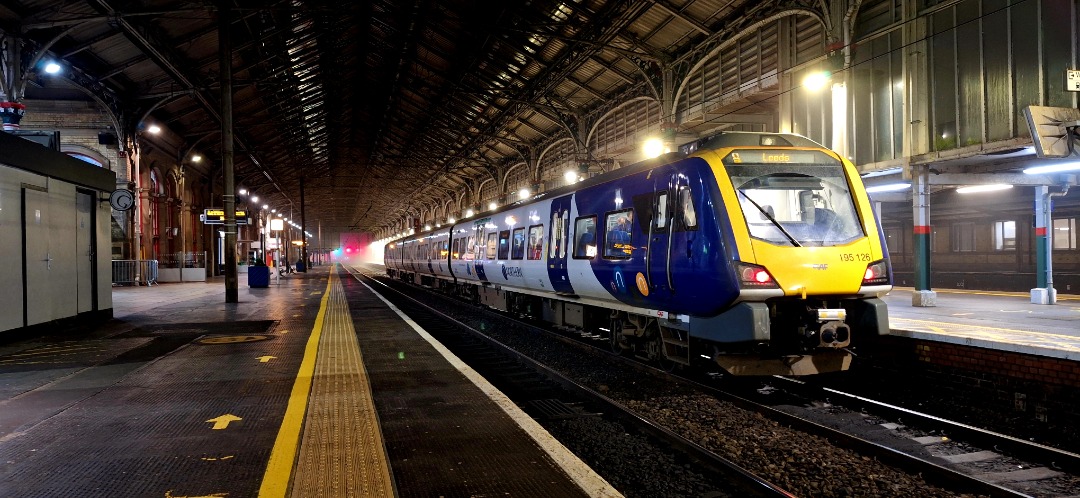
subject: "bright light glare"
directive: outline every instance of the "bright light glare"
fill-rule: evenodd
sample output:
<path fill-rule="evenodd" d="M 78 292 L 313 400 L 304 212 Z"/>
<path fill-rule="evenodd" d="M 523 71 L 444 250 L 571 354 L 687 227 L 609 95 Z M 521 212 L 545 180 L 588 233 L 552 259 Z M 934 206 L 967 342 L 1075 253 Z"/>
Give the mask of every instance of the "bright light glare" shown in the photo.
<path fill-rule="evenodd" d="M 1024 169 L 1022 173 L 1029 174 L 1040 174 L 1055 173 L 1069 171 L 1080 170 L 1080 163 L 1074 162 L 1070 162 L 1068 163 L 1064 163 L 1044 166 L 1040 166 Z"/>
<path fill-rule="evenodd" d="M 197 163 L 201 162 L 202 158 L 202 156 L 198 154 L 194 154 L 191 158 L 192 162 Z"/>
<path fill-rule="evenodd" d="M 962 187 L 956 189 L 956 192 L 962 194 L 997 191 L 1004 190 L 1013 188 L 1013 185 L 1009 184 L 988 184 L 986 185 L 978 185 Z"/>
<path fill-rule="evenodd" d="M 466 218 L 471 217 L 474 215 L 474 211 L 472 209 L 468 209 L 465 213 L 465 216 Z"/>
<path fill-rule="evenodd" d="M 645 141 L 643 145 L 643 152 L 645 159 L 649 159 L 657 157 L 665 152 L 664 144 L 660 138 L 650 138 Z"/>
<path fill-rule="evenodd" d="M 529 197 L 531 193 L 529 189 L 527 188 L 522 188 L 519 192 L 519 196 L 522 200 Z"/>
<path fill-rule="evenodd" d="M 256 203 L 258 200 L 259 199 L 258 196 L 252 196 L 250 200 L 252 201 L 250 202 Z"/>
<path fill-rule="evenodd" d="M 803 80 L 802 84 L 807 90 L 815 92 L 823 89 L 830 78 L 830 74 L 828 72 L 820 71 L 808 74 Z"/>
<path fill-rule="evenodd" d="M 578 172 L 573 170 L 568 170 L 564 175 L 565 180 L 569 183 L 575 183 L 578 179 Z"/>
<path fill-rule="evenodd" d="M 911 184 L 906 182 L 901 182 L 899 183 L 893 183 L 866 187 L 866 192 L 869 193 L 884 192 L 897 191 L 904 190 L 910 188 Z"/>
<path fill-rule="evenodd" d="M 493 210 L 497 209 L 498 206 L 496 202 L 493 201 L 489 203 L 488 208 L 489 210 Z"/>
<path fill-rule="evenodd" d="M 61 69 L 60 65 L 54 62 L 49 62 L 44 68 L 46 73 L 50 74 L 54 74 L 58 73 Z"/>
<path fill-rule="evenodd" d="M 154 124 L 155 125 L 150 125 L 147 129 L 147 131 L 153 134 L 157 134 L 160 133 L 161 129 L 158 125 Z"/>

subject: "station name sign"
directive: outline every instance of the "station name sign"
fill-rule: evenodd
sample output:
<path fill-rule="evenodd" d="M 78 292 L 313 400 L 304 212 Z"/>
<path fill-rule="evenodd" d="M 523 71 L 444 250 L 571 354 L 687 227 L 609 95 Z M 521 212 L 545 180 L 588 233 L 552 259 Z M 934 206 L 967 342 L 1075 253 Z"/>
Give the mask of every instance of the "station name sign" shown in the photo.
<path fill-rule="evenodd" d="M 224 209 L 216 208 L 204 209 L 204 213 L 200 216 L 201 220 L 204 224 L 224 224 L 225 220 L 225 213 Z M 251 220 L 245 210 L 236 209 L 235 212 L 235 216 L 237 225 L 245 225 L 250 224 Z"/>

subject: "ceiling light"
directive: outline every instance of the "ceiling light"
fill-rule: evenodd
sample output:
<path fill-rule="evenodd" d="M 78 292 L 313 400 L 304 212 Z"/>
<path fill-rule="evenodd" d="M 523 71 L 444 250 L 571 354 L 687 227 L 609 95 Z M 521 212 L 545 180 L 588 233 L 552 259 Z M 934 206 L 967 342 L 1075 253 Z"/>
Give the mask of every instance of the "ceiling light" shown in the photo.
<path fill-rule="evenodd" d="M 1062 163 L 1044 166 L 1040 166 L 1024 169 L 1022 173 L 1029 174 L 1039 174 L 1056 173 L 1060 172 L 1080 170 L 1080 162 L 1070 162 L 1066 163 Z"/>
<path fill-rule="evenodd" d="M 160 133 L 161 129 L 158 125 L 154 124 L 151 124 L 147 129 L 148 133 L 156 134 Z"/>
<path fill-rule="evenodd" d="M 866 187 L 866 192 L 870 193 L 887 192 L 904 190 L 910 188 L 911 184 L 907 182 L 900 182 L 898 183 L 894 183 L 871 186 Z"/>
<path fill-rule="evenodd" d="M 814 92 L 820 91 L 828 81 L 831 75 L 826 71 L 817 71 L 809 74 L 803 79 L 802 85 L 808 90 Z"/>
<path fill-rule="evenodd" d="M 60 72 L 61 66 L 55 62 L 50 62 L 46 64 L 44 69 L 46 73 L 51 74 L 56 74 Z"/>
<path fill-rule="evenodd" d="M 956 189 L 956 192 L 962 194 L 997 191 L 1004 190 L 1013 188 L 1013 185 L 1009 184 L 987 184 L 985 185 L 978 185 L 961 187 Z"/>

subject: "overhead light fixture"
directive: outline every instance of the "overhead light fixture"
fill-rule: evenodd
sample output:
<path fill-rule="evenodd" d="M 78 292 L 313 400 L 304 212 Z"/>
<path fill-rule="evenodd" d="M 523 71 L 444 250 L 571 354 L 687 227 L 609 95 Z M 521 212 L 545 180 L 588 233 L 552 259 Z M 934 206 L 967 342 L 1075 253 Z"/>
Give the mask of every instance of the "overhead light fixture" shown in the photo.
<path fill-rule="evenodd" d="M 161 132 L 161 128 L 157 125 L 155 124 L 151 124 L 147 129 L 148 132 L 153 134 L 157 134 Z"/>
<path fill-rule="evenodd" d="M 910 188 L 911 184 L 908 182 L 900 182 L 896 183 L 893 183 L 871 186 L 866 187 L 866 193 L 874 193 L 898 191 L 904 190 Z"/>
<path fill-rule="evenodd" d="M 60 72 L 61 66 L 55 62 L 50 62 L 46 64 L 44 69 L 46 73 L 51 74 L 56 74 Z"/>
<path fill-rule="evenodd" d="M 816 71 L 809 74 L 803 79 L 802 84 L 803 87 L 810 91 L 815 92 L 819 91 L 824 88 L 826 84 L 829 80 L 831 75 L 828 71 Z"/>
<path fill-rule="evenodd" d="M 665 145 L 662 139 L 653 137 L 655 138 L 649 138 L 642 144 L 642 149 L 645 159 L 651 159 L 659 156 L 667 152 Z"/>
<path fill-rule="evenodd" d="M 1080 170 L 1080 162 L 1069 162 L 1067 163 L 1062 163 L 1050 165 L 1033 167 L 1029 168 L 1023 170 L 1023 173 L 1032 175 L 1054 173 Z"/>
<path fill-rule="evenodd" d="M 1009 184 L 988 184 L 984 185 L 978 185 L 961 187 L 956 189 L 956 192 L 960 194 L 964 194 L 996 191 L 1005 190 L 1013 188 L 1013 185 Z"/>

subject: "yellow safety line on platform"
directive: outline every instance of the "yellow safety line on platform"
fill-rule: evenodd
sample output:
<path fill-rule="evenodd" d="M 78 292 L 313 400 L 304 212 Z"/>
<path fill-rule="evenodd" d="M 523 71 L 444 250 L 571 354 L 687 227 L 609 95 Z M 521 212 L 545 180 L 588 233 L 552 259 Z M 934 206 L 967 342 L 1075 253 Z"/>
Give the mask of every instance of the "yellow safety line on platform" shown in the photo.
<path fill-rule="evenodd" d="M 984 295 L 1002 297 L 1007 297 L 1030 298 L 1030 293 L 1007 291 L 986 291 L 962 289 L 948 289 L 936 288 L 932 291 L 941 294 L 976 295 Z M 1073 301 L 1080 300 L 1080 296 L 1072 295 L 1067 295 L 1058 293 L 1056 296 L 1056 301 Z M 894 286 L 892 291 L 901 292 L 913 292 L 916 290 L 912 287 L 906 287 Z"/>
<path fill-rule="evenodd" d="M 323 295 L 311 335 L 306 345 L 304 355 L 292 389 L 283 421 L 278 433 L 259 492 L 259 497 L 272 498 L 285 497 L 289 486 L 312 382 L 318 347 L 331 289 L 335 278 L 335 272 L 331 269 L 326 290 Z"/>
<path fill-rule="evenodd" d="M 976 333 L 984 331 L 987 332 L 998 332 L 1028 336 L 1033 336 L 1060 338 L 1070 340 L 1077 340 L 1078 336 L 1011 328 L 995 327 L 961 323 L 940 321 L 890 317 L 890 321 L 898 325 L 908 322 L 913 326 L 918 325 L 923 325 L 929 328 L 938 328 L 943 332 L 947 329 L 953 329 L 958 332 L 965 332 Z"/>

